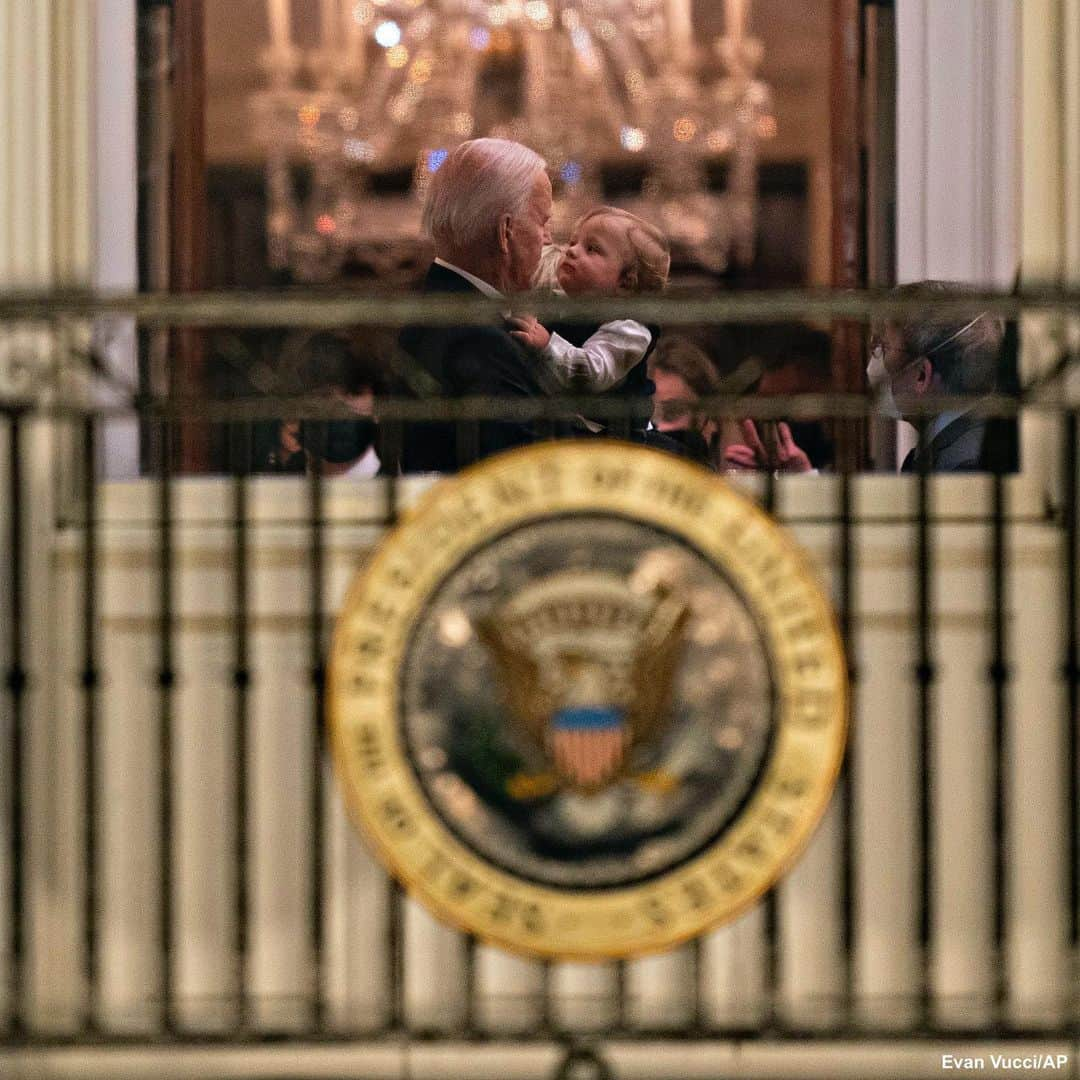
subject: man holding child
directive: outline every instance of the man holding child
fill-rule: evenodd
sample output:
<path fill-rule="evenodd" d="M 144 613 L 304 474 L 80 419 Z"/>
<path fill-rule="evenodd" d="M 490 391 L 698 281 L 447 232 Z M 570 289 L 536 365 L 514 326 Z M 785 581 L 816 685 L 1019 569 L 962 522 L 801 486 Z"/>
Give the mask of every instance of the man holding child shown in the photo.
<path fill-rule="evenodd" d="M 496 313 L 488 324 L 405 328 L 399 340 L 403 348 L 438 387 L 439 398 L 481 397 L 528 399 L 561 392 L 588 393 L 614 392 L 642 398 L 632 436 L 678 453 L 678 446 L 658 433 L 645 430 L 652 387 L 645 374 L 644 359 L 655 343 L 657 331 L 632 320 L 619 320 L 588 328 L 564 328 L 565 336 L 529 317 L 508 319 Z M 435 247 L 435 258 L 424 283 L 424 292 L 501 297 L 533 288 L 549 233 L 553 194 L 543 158 L 520 143 L 488 137 L 463 143 L 453 150 L 432 178 L 423 219 Z M 567 251 L 551 260 L 558 288 L 570 295 L 622 295 L 664 288 L 671 262 L 666 239 L 656 228 L 624 211 L 598 207 L 579 222 Z M 544 438 L 599 435 L 609 428 L 603 419 L 576 417 L 558 421 L 482 420 L 473 425 L 430 422 L 411 425 L 405 436 L 402 471 L 455 471 L 473 460 Z"/>

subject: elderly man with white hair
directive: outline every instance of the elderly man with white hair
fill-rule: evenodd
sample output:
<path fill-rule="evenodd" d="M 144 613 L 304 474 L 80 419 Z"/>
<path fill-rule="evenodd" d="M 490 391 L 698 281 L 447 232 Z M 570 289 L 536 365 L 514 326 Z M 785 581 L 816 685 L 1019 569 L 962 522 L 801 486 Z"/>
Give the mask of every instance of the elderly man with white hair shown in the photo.
<path fill-rule="evenodd" d="M 424 224 L 434 243 L 436 256 L 424 283 L 424 292 L 500 297 L 529 289 L 546 239 L 552 207 L 552 187 L 542 158 L 519 142 L 484 137 L 463 143 L 453 150 L 432 177 L 424 212 Z M 441 398 L 492 396 L 512 399 L 543 396 L 538 365 L 512 338 L 501 317 L 494 314 L 489 324 L 404 328 L 399 344 L 437 384 Z M 533 424 L 511 421 L 484 421 L 459 427 L 434 422 L 410 425 L 405 435 L 401 468 L 406 472 L 431 471 L 452 472 L 478 458 L 538 440 L 542 432 Z M 548 425 L 543 435 L 573 434 L 570 424 Z"/>

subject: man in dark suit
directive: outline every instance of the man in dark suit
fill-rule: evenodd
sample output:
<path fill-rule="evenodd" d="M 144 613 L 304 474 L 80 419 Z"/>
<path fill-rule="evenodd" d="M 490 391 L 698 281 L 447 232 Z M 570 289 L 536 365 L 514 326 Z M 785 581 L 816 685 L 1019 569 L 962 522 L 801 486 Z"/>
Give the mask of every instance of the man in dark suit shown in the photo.
<path fill-rule="evenodd" d="M 919 441 L 902 462 L 901 472 L 932 472 L 1013 471 L 1017 466 L 1015 422 L 1009 420 L 985 417 L 976 412 L 979 400 L 993 393 L 1008 391 L 1013 380 L 1003 343 L 1006 329 L 1002 320 L 986 312 L 971 316 L 940 315 L 930 309 L 902 322 L 885 324 L 872 338 L 868 381 L 878 394 L 880 408 L 886 415 L 911 422 L 919 431 Z M 928 281 L 900 287 L 898 294 L 941 298 L 962 296 L 965 290 L 955 284 Z M 925 408 L 942 395 L 965 399 L 962 405 L 938 412 Z"/>
<path fill-rule="evenodd" d="M 552 206 L 552 190 L 543 159 L 522 144 L 500 139 L 478 139 L 463 143 L 451 152 L 432 177 L 424 212 L 424 224 L 435 245 L 436 257 L 423 285 L 424 294 L 447 293 L 498 298 L 529 289 L 547 236 Z M 401 332 L 399 343 L 433 382 L 439 399 L 481 396 L 519 400 L 545 396 L 540 365 L 512 338 L 498 313 L 485 325 L 409 326 Z M 453 424 L 434 422 L 410 424 L 405 432 L 401 465 L 404 472 L 437 471 L 452 472 L 481 457 L 533 442 L 544 436 L 573 433 L 571 422 L 546 425 L 512 418 Z"/>

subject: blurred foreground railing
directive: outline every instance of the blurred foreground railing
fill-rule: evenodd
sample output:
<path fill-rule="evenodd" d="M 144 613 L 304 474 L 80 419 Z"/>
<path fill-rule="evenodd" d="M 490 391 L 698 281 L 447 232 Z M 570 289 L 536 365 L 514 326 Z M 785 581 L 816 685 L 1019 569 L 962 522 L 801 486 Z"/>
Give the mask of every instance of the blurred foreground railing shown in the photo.
<path fill-rule="evenodd" d="M 1080 297 L 986 297 L 1004 314 L 1032 319 L 1020 394 L 983 401 L 981 409 L 1033 423 L 1035 454 L 1016 475 L 736 477 L 806 548 L 835 600 L 854 685 L 852 741 L 838 793 L 810 848 L 781 884 L 741 920 L 668 955 L 609 965 L 543 964 L 510 956 L 439 925 L 386 878 L 348 825 L 322 745 L 322 689 L 327 641 L 349 577 L 432 477 L 331 480 L 318 475 L 178 477 L 167 449 L 180 423 L 193 418 L 232 425 L 235 439 L 259 418 L 342 415 L 326 402 L 303 396 L 210 401 L 127 386 L 95 360 L 88 322 L 106 311 L 158 327 L 446 320 L 444 307 L 391 300 L 230 298 L 0 299 L 0 478 L 0 655 L 6 678 L 0 701 L 0 1072 L 46 1061 L 67 1076 L 91 1059 L 33 1055 L 190 1047 L 190 1075 L 229 1074 L 239 1059 L 199 1065 L 197 1046 L 258 1048 L 243 1067 L 275 1072 L 272 1044 L 284 1036 L 327 1051 L 307 1067 L 357 1075 L 706 1077 L 735 1074 L 749 1059 L 730 1056 L 746 1040 L 762 1045 L 757 1075 L 782 1075 L 768 1047 L 781 1042 L 817 1075 L 923 1074 L 927 1056 L 908 1059 L 916 1040 L 937 1050 L 990 1039 L 1078 1058 L 1078 702 L 1080 675 L 1078 414 L 1074 327 Z M 892 297 L 773 295 L 642 307 L 665 320 L 893 315 L 907 304 Z M 551 416 L 598 405 L 588 400 L 505 402 L 383 398 L 379 422 Z M 867 418 L 874 404 L 860 395 L 800 395 L 776 399 L 718 398 L 710 407 L 730 416 Z M 133 417 L 162 451 L 141 479 L 108 480 L 98 463 L 106 426 Z M 107 1068 L 151 1071 L 165 1059 L 115 1059 Z"/>

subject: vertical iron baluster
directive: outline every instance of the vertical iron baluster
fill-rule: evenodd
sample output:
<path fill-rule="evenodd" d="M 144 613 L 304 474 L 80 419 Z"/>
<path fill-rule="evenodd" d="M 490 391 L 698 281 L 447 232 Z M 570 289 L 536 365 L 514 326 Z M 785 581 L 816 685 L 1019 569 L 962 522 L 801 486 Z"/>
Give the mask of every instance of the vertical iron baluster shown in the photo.
<path fill-rule="evenodd" d="M 465 944 L 463 964 L 463 984 L 462 991 L 464 999 L 463 1034 L 467 1037 L 474 1037 L 477 1031 L 476 1018 L 476 956 L 477 940 L 471 933 L 465 936 Z"/>
<path fill-rule="evenodd" d="M 552 1003 L 552 982 L 553 966 L 550 960 L 544 958 L 541 962 L 541 1000 L 540 1033 L 542 1037 L 550 1037 L 554 1029 L 554 1021 Z"/>
<path fill-rule="evenodd" d="M 311 596 L 309 614 L 310 671 L 313 693 L 311 798 L 312 852 L 310 901 L 311 909 L 311 935 L 313 966 L 313 1028 L 317 1031 L 323 1027 L 324 1002 L 323 985 L 323 914 L 325 853 L 323 838 L 324 788 L 322 776 L 324 733 L 325 668 L 323 638 L 324 614 L 323 598 L 324 576 L 324 490 L 322 473 L 318 462 L 314 462 L 308 469 L 309 519 L 310 538 L 309 567 Z"/>
<path fill-rule="evenodd" d="M 173 832 L 173 801 L 172 796 L 173 754 L 172 741 L 173 695 L 176 678 L 173 644 L 174 623 L 173 582 L 173 480 L 172 475 L 173 421 L 167 417 L 162 422 L 160 477 L 158 489 L 159 561 L 159 674 L 159 863 L 160 885 L 159 937 L 160 979 L 163 1028 L 170 1033 L 176 1029 L 172 1004 L 173 958 L 172 836 Z"/>
<path fill-rule="evenodd" d="M 98 745 L 98 691 L 99 683 L 97 625 L 98 588 L 97 447 L 95 418 L 89 414 L 83 419 L 83 481 L 84 523 L 83 566 L 84 580 L 83 603 L 83 649 L 81 681 L 83 690 L 84 748 L 85 773 L 83 837 L 84 847 L 84 973 L 87 995 L 84 1029 L 91 1032 L 96 1028 L 98 967 L 97 856 L 97 791 L 99 780 Z"/>
<path fill-rule="evenodd" d="M 385 524 L 387 528 L 394 528 L 398 524 L 400 512 L 400 476 L 396 468 L 386 479 L 386 487 Z"/>
<path fill-rule="evenodd" d="M 700 1038 L 704 1037 L 706 1028 L 703 983 L 704 960 L 703 933 L 694 939 L 691 944 L 693 961 L 694 979 L 693 1009 L 691 1022 L 693 1036 Z"/>
<path fill-rule="evenodd" d="M 387 472 L 385 483 L 385 527 L 390 528 L 397 526 L 399 515 L 399 465 L 403 446 L 402 425 L 398 422 L 388 422 L 382 426 L 383 436 L 380 445 L 382 452 L 382 463 Z"/>
<path fill-rule="evenodd" d="M 233 601 L 234 613 L 234 738 L 235 780 L 234 797 L 236 864 L 235 900 L 236 997 L 236 1025 L 239 1030 L 245 1030 L 249 1021 L 247 985 L 249 883 L 248 878 L 248 730 L 251 681 L 248 608 L 249 604 L 248 571 L 249 555 L 247 470 L 250 462 L 251 427 L 244 424 L 234 460 L 233 495 L 234 583 Z"/>
<path fill-rule="evenodd" d="M 1068 844 L 1066 855 L 1069 877 L 1070 919 L 1070 937 L 1074 950 L 1080 945 L 1080 740 L 1078 730 L 1080 711 L 1080 582 L 1077 563 L 1080 556 L 1080 463 L 1078 459 L 1078 414 L 1071 410 L 1064 417 L 1065 532 L 1063 554 L 1066 595 L 1065 614 L 1066 621 L 1064 671 L 1067 707 L 1066 726 L 1069 807 L 1068 814 Z"/>
<path fill-rule="evenodd" d="M 455 441 L 455 449 L 457 469 L 461 470 L 475 463 L 480 458 L 479 422 L 473 419 L 459 420 L 454 423 Z"/>
<path fill-rule="evenodd" d="M 536 421 L 535 428 L 537 435 L 537 440 L 543 442 L 550 441 L 555 438 L 555 422 L 553 418 L 549 417 L 543 417 Z"/>
<path fill-rule="evenodd" d="M 627 1031 L 628 999 L 628 974 L 626 961 L 620 959 L 615 962 L 615 1016 L 613 1033 L 620 1034 Z"/>
<path fill-rule="evenodd" d="M 23 760 L 24 756 L 23 710 L 27 679 L 23 646 L 23 621 L 24 607 L 23 584 L 23 486 L 20 448 L 22 429 L 22 412 L 14 408 L 8 412 L 9 456 L 8 469 L 9 583 L 8 614 L 10 638 L 8 671 L 6 681 L 11 703 L 10 817 L 9 890 L 10 912 L 10 1029 L 16 1033 L 23 1028 L 26 1019 L 23 908 Z"/>
<path fill-rule="evenodd" d="M 842 1025 L 850 1030 L 854 1021 L 855 950 L 854 895 L 856 877 L 855 854 L 855 832 L 857 805 L 855 800 L 856 780 L 854 761 L 856 730 L 851 722 L 854 716 L 854 695 L 858 676 L 854 635 L 856 602 L 855 555 L 851 473 L 844 471 L 840 475 L 839 540 L 839 620 L 844 646 L 849 685 L 848 722 L 848 743 L 839 781 L 842 842 L 841 888 L 842 892 L 842 944 L 844 959 L 844 1005 Z"/>
<path fill-rule="evenodd" d="M 779 928 L 777 887 L 775 883 L 763 897 L 764 967 L 765 1012 L 762 1025 L 772 1029 L 778 1024 L 777 1002 L 779 989 L 779 946 L 778 942 Z M 765 512 L 774 518 L 778 518 L 778 505 L 776 474 L 772 469 L 766 469 L 762 504 Z"/>
<path fill-rule="evenodd" d="M 401 1030 L 404 1020 L 404 937 L 403 931 L 404 906 L 404 894 L 396 879 L 388 876 L 388 924 L 386 937 L 388 956 L 389 993 L 388 1030 L 393 1033 Z M 402 441 L 401 424 L 387 425 L 385 445 L 391 448 L 387 454 L 390 471 L 386 479 L 385 527 L 392 528 L 398 523 L 400 508 L 400 478 L 398 470 Z"/>
<path fill-rule="evenodd" d="M 387 883 L 389 898 L 389 925 L 386 939 L 388 954 L 388 969 L 390 977 L 390 992 L 388 1030 L 392 1033 L 397 1033 L 402 1030 L 404 1022 L 404 942 L 403 938 L 404 894 L 402 889 L 395 878 L 389 877 Z"/>
<path fill-rule="evenodd" d="M 764 472 L 764 485 L 762 499 L 762 508 L 771 516 L 775 516 L 775 512 L 777 493 L 776 475 L 774 471 L 767 468 Z"/>
<path fill-rule="evenodd" d="M 933 558 L 930 537 L 930 480 L 924 459 L 917 478 L 917 587 L 918 655 L 915 672 L 919 690 L 917 774 L 918 778 L 917 803 L 919 867 L 919 919 L 918 926 L 922 965 L 920 988 L 920 1012 L 922 1025 L 931 1027 L 932 1009 L 931 962 L 933 914 L 932 905 L 933 873 L 933 820 L 934 800 L 932 754 L 932 697 L 935 678 L 932 618 Z"/>
<path fill-rule="evenodd" d="M 628 442 L 632 440 L 633 421 L 637 402 L 632 398 L 621 396 L 619 400 L 620 409 L 614 418 L 601 417 L 601 423 L 608 427 L 608 433 L 617 439 Z"/>
<path fill-rule="evenodd" d="M 476 978 L 476 938 L 468 934 L 465 939 L 464 964 L 464 985 L 463 989 L 465 1006 L 463 1022 L 465 1035 L 475 1034 L 476 1010 L 475 1006 Z M 455 433 L 457 464 L 459 469 L 469 466 L 479 458 L 480 451 L 479 436 L 479 424 L 474 420 L 459 420 L 455 425 Z"/>
<path fill-rule="evenodd" d="M 993 741 L 992 786 L 994 801 L 993 929 L 995 956 L 995 981 L 994 990 L 995 1022 L 1004 1021 L 1008 986 L 1006 942 L 1007 898 L 1006 861 L 1007 825 L 1006 792 L 1007 776 L 1007 705 L 1008 661 L 1006 605 L 1007 576 L 1006 497 L 1004 477 L 998 472 L 993 477 L 992 532 L 992 626 L 993 654 L 988 673 L 992 685 L 993 703 Z"/>

